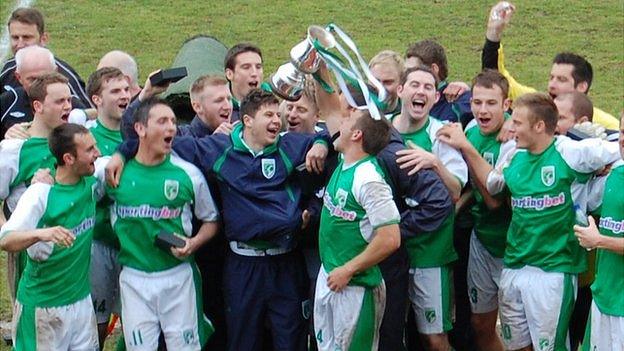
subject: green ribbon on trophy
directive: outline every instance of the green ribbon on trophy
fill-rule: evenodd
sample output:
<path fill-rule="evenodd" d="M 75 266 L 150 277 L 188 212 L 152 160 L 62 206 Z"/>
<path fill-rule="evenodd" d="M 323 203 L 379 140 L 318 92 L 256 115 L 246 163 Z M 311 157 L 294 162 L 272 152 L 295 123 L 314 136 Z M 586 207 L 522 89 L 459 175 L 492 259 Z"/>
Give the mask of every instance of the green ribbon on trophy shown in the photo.
<path fill-rule="evenodd" d="M 357 63 L 339 42 L 335 42 L 334 46 L 336 49 L 348 63 L 348 69 L 344 61 L 337 55 L 329 51 L 329 49 L 320 44 L 318 40 L 313 40 L 312 44 L 321 58 L 335 75 L 337 82 L 349 104 L 353 107 L 359 109 L 368 109 L 371 115 L 375 119 L 379 119 L 384 115 L 383 111 L 387 106 L 384 101 L 387 97 L 387 93 L 380 81 L 375 78 L 369 68 L 367 63 L 359 52 L 358 48 L 352 39 L 334 23 L 330 23 L 326 28 L 329 31 L 334 33 L 334 36 L 340 38 L 344 43 L 353 53 L 357 59 Z M 364 97 L 366 104 L 365 106 L 360 106 L 356 103 L 346 84 L 360 88 Z M 378 94 L 370 90 L 367 81 L 377 90 Z M 320 81 L 322 87 L 328 83 Z"/>
<path fill-rule="evenodd" d="M 299 99 L 302 93 L 306 74 L 311 74 L 324 90 L 330 93 L 334 92 L 332 88 L 327 82 L 323 81 L 317 72 L 322 59 L 336 78 L 337 82 L 349 104 L 353 107 L 359 109 L 368 109 L 373 118 L 378 119 L 384 116 L 383 112 L 387 106 L 385 102 L 387 93 L 382 84 L 373 75 L 366 62 L 361 55 L 352 39 L 336 25 L 332 23 L 325 28 L 318 26 L 309 26 L 307 38 L 292 48 L 290 54 L 291 60 L 279 67 L 276 73 L 272 75 L 269 81 L 273 93 L 287 100 L 295 101 Z M 346 85 L 361 89 L 366 104 L 360 107 L 356 102 Z M 335 38 L 338 37 L 353 54 L 356 59 L 354 60 L 347 50 Z M 377 93 L 369 88 L 369 84 L 375 88 Z M 339 54 L 331 52 L 334 47 Z"/>

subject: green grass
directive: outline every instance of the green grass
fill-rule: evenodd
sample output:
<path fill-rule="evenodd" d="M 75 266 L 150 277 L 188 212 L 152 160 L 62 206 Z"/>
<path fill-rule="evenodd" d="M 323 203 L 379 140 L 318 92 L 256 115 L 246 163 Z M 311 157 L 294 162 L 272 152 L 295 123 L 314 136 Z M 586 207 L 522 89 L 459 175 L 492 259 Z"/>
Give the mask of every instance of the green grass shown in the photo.
<path fill-rule="evenodd" d="M 176 1 L 172 0 L 150 1 L 76 0 L 71 3 L 59 0 L 46 0 L 35 3 L 46 14 L 47 28 L 51 35 L 50 47 L 56 55 L 69 62 L 85 80 L 95 68 L 100 57 L 109 50 L 122 49 L 135 56 L 140 67 L 142 82 L 148 72 L 170 65 L 185 38 L 201 33 L 216 36 L 228 47 L 240 41 L 250 41 L 260 46 L 264 53 L 266 77 L 288 58 L 288 51 L 305 36 L 307 25 L 336 22 L 355 40 L 366 59 L 383 49 L 392 49 L 402 53 L 410 42 L 433 37 L 447 48 L 451 79 L 469 81 L 480 69 L 480 54 L 484 39 L 486 17 L 494 1 L 419 0 L 413 1 L 329 1 L 325 0 L 303 1 Z M 619 114 L 623 108 L 624 86 L 624 1 L 608 0 L 593 2 L 582 0 L 556 1 L 523 1 L 516 1 L 517 12 L 503 39 L 509 71 L 522 83 L 545 90 L 553 55 L 561 51 L 573 51 L 586 56 L 594 66 L 594 83 L 590 92 L 595 105 L 613 114 Z M 0 318 L 4 319 L 11 313 L 4 284 L 0 283 Z M 0 0 L 0 13 L 4 21 L 12 6 L 12 1 Z"/>
<path fill-rule="evenodd" d="M 493 1 L 420 0 L 416 1 L 285 1 L 175 1 L 171 0 L 149 1 L 75 0 L 69 7 L 66 1 L 49 0 L 36 2 L 46 15 L 48 29 L 51 34 L 50 46 L 57 55 L 72 64 L 85 79 L 94 70 L 99 58 L 107 51 L 120 48 L 137 57 L 143 81 L 147 73 L 170 64 L 183 41 L 190 36 L 201 33 L 213 35 L 229 46 L 241 41 L 252 41 L 264 50 L 266 76 L 287 60 L 289 49 L 304 37 L 308 25 L 335 22 L 354 38 L 366 59 L 383 49 L 391 49 L 403 53 L 408 44 L 419 39 L 436 38 L 447 48 L 452 79 L 468 81 L 480 70 L 480 52 L 484 39 L 485 20 Z M 508 68 L 520 82 L 545 90 L 551 60 L 555 53 L 566 50 L 584 54 L 593 64 L 596 78 L 590 94 L 596 105 L 611 113 L 621 112 L 624 92 L 624 2 L 617 0 L 590 2 L 583 0 L 555 1 L 516 1 L 517 12 L 504 37 Z"/>

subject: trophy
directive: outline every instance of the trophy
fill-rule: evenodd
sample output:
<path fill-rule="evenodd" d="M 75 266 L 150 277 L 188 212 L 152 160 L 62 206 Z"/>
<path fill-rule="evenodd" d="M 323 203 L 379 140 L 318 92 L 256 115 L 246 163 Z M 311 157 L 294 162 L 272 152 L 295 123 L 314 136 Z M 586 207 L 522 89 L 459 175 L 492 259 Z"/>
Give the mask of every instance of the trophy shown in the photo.
<path fill-rule="evenodd" d="M 292 48 L 290 52 L 291 61 L 279 67 L 276 73 L 271 76 L 269 83 L 273 93 L 286 100 L 295 101 L 299 99 L 303 92 L 306 74 L 311 74 L 329 94 L 334 90 L 316 74 L 322 60 L 333 74 L 348 103 L 353 107 L 359 109 L 368 109 L 373 119 L 379 119 L 383 116 L 382 112 L 387 104 L 388 95 L 381 82 L 372 75 L 367 63 L 362 56 L 353 40 L 335 24 L 331 23 L 325 28 L 315 25 L 308 27 L 307 38 Z M 347 85 L 360 89 L 366 102 L 364 106 L 359 106 L 349 92 Z M 369 90 L 367 83 L 375 88 Z M 330 49 L 335 49 L 336 53 L 330 52 Z M 340 38 L 341 44 L 336 40 Z"/>
<path fill-rule="evenodd" d="M 331 33 L 322 27 L 314 25 L 308 28 L 308 33 L 307 38 L 292 48 L 290 52 L 291 61 L 280 66 L 276 72 L 271 77 L 269 83 L 273 92 L 280 97 L 290 101 L 297 101 L 301 96 L 303 92 L 305 78 L 305 74 L 313 74 L 318 70 L 321 58 L 315 46 L 319 46 L 326 50 L 333 48 L 336 44 L 335 39 Z"/>

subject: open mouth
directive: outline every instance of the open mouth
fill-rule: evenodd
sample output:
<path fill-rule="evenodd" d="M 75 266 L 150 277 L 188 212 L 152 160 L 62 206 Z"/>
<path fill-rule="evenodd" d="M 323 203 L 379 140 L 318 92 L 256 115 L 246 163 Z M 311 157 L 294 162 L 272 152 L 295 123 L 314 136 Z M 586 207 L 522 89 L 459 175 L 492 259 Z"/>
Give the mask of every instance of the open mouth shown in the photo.
<path fill-rule="evenodd" d="M 223 120 L 224 121 L 229 121 L 230 117 L 230 113 L 228 112 L 224 112 L 219 114 L 219 118 Z"/>
<path fill-rule="evenodd" d="M 299 121 L 288 121 L 288 129 L 291 130 L 295 130 L 299 127 L 300 123 Z"/>
<path fill-rule="evenodd" d="M 413 102 L 412 103 L 413 107 L 420 108 L 420 109 L 424 108 L 425 104 L 425 101 L 422 99 L 415 99 L 411 101 Z"/>
<path fill-rule="evenodd" d="M 69 113 L 65 113 L 61 115 L 61 120 L 64 122 L 68 122 L 69 117 Z"/>
<path fill-rule="evenodd" d="M 122 110 L 125 110 L 127 108 L 128 104 L 129 103 L 122 103 L 117 106 Z"/>
<path fill-rule="evenodd" d="M 280 132 L 280 128 L 278 127 L 268 127 L 267 130 L 269 137 L 273 138 L 277 137 L 278 133 Z"/>
<path fill-rule="evenodd" d="M 249 82 L 248 84 L 250 88 L 254 89 L 258 87 L 258 81 L 251 81 L 253 82 Z"/>
<path fill-rule="evenodd" d="M 483 126 L 488 126 L 490 124 L 491 120 L 490 118 L 479 118 L 477 119 L 480 125 Z"/>
<path fill-rule="evenodd" d="M 170 137 L 166 137 L 165 136 L 164 141 L 169 147 L 172 144 L 173 138 L 172 136 L 168 136 Z"/>

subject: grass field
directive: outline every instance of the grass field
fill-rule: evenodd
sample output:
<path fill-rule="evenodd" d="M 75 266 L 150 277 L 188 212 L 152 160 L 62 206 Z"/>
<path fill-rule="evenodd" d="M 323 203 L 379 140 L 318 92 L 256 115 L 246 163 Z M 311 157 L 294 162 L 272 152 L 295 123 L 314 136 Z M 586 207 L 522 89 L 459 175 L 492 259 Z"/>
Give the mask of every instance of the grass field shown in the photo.
<path fill-rule="evenodd" d="M 49 46 L 55 54 L 73 65 L 84 79 L 93 71 L 100 57 L 109 50 L 121 49 L 135 56 L 140 67 L 142 82 L 150 71 L 170 65 L 185 38 L 201 33 L 215 36 L 228 46 L 241 41 L 254 42 L 264 50 L 265 78 L 288 58 L 289 49 L 304 37 L 308 25 L 334 22 L 340 25 L 358 44 L 366 59 L 383 49 L 393 49 L 403 54 L 408 43 L 425 38 L 435 38 L 447 48 L 451 79 L 469 81 L 480 69 L 480 51 L 484 41 L 485 23 L 489 10 L 495 1 L 420 0 L 412 1 L 330 1 L 326 0 L 220 1 L 131 0 L 125 1 L 101 0 L 76 0 L 71 2 L 56 0 L 40 0 L 35 5 L 45 13 L 51 40 Z M 556 1 L 538 1 L 516 0 L 517 12 L 504 37 L 507 67 L 520 82 L 545 90 L 552 57 L 559 51 L 573 51 L 586 56 L 594 66 L 594 83 L 591 89 L 591 97 L 597 106 L 613 114 L 619 114 L 624 105 L 624 0 L 605 0 L 593 2 L 582 0 Z M 13 0 L 0 0 L 0 14 L 4 20 L 15 5 Z M 0 317 L 5 320 L 11 311 L 4 297 L 0 302 Z M 0 286 L 0 291 L 6 295 L 4 286 Z"/>
<path fill-rule="evenodd" d="M 42 0 L 35 3 L 46 14 L 51 40 L 50 46 L 57 55 L 72 64 L 85 79 L 94 70 L 98 60 L 105 52 L 119 47 L 137 57 L 143 81 L 147 73 L 171 63 L 183 41 L 190 36 L 201 33 L 213 35 L 229 46 L 241 41 L 252 41 L 264 50 L 265 76 L 274 71 L 278 65 L 287 60 L 289 49 L 304 37 L 308 25 L 336 22 L 355 39 L 366 59 L 383 49 L 392 49 L 402 53 L 410 42 L 426 38 L 436 38 L 447 48 L 452 79 L 468 80 L 480 70 L 480 52 L 484 39 L 485 20 L 493 1 L 420 0 L 414 1 L 336 1 L 320 0 L 288 1 L 284 0 L 262 1 L 213 1 L 197 2 L 168 0 L 148 1 L 76 0 L 70 4 L 59 0 Z M 540 89 L 545 89 L 551 60 L 555 53 L 566 50 L 583 54 L 593 63 L 596 80 L 590 93 L 596 105 L 611 113 L 619 113 L 623 106 L 624 86 L 624 0 L 607 0 L 592 2 L 581 0 L 557 1 L 523 1 L 516 1 L 517 12 L 504 37 L 508 68 L 519 81 Z M 2 0 L 2 14 L 11 11 L 13 1 Z"/>

